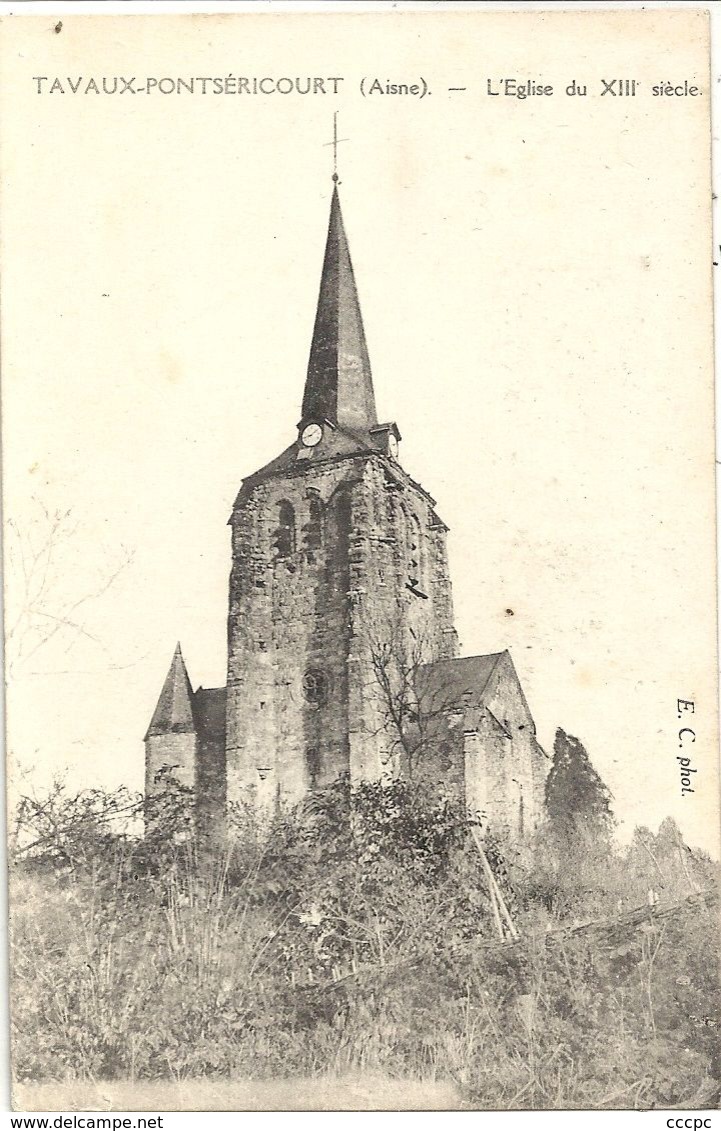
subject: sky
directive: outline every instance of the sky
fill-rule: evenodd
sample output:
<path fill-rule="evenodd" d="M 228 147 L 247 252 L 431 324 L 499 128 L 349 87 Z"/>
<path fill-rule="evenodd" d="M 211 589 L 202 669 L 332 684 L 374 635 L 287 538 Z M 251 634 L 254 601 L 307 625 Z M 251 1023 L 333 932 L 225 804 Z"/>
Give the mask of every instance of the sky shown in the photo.
<path fill-rule="evenodd" d="M 691 843 L 718 851 L 711 329 L 709 262 L 708 70 L 703 13 L 544 13 L 317 17 L 72 17 L 54 34 L 49 16 L 15 21 L 4 44 L 3 419 L 9 762 L 13 789 L 40 788 L 59 771 L 78 784 L 142 788 L 143 736 L 178 639 L 195 686 L 224 684 L 230 509 L 241 480 L 280 452 L 296 435 L 332 190 L 332 112 L 339 111 L 341 199 L 368 341 L 380 419 L 399 423 L 402 464 L 433 495 L 450 530 L 449 553 L 462 655 L 510 650 L 547 751 L 558 726 L 581 738 L 614 797 L 622 836 L 673 814 Z M 177 77 L 342 78 L 336 94 L 177 94 Z M 73 94 L 65 80 L 117 75 L 168 79 L 169 94 Z M 677 699 L 695 702 L 693 751 L 679 749 Z M 677 78 L 698 81 L 699 97 L 654 97 L 651 84 Z M 554 95 L 488 95 L 508 78 L 553 87 Z M 368 93 L 372 79 L 425 86 L 425 97 Z M 609 76 L 636 77 L 637 98 L 599 97 Z M 696 770 L 694 795 L 681 793 L 679 757 L 689 755 Z M 586 99 L 564 94 L 573 79 L 589 86 Z"/>

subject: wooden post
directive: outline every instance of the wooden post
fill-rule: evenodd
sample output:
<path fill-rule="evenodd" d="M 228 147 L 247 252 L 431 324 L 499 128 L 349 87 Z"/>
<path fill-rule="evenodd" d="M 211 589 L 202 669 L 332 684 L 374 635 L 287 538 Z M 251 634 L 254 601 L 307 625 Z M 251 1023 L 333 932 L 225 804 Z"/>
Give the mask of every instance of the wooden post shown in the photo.
<path fill-rule="evenodd" d="M 488 885 L 494 917 L 499 934 L 502 940 L 506 937 L 506 933 L 514 940 L 519 939 L 519 933 L 513 922 L 502 894 L 488 861 L 477 827 L 470 825 L 471 832 L 474 843 L 479 853 Z"/>

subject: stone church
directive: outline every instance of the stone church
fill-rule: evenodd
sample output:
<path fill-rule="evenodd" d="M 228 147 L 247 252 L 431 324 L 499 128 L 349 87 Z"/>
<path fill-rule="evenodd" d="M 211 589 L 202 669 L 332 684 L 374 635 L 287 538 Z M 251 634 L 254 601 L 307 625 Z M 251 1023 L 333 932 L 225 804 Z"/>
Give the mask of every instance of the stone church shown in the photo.
<path fill-rule="evenodd" d="M 243 480 L 231 512 L 232 562 L 229 584 L 227 686 L 194 690 L 178 645 L 146 735 L 146 796 L 163 787 L 163 768 L 194 789 L 199 817 L 218 819 L 232 803 L 251 804 L 262 814 L 290 808 L 310 792 L 348 774 L 352 783 L 408 775 L 434 782 L 462 797 L 494 827 L 521 837 L 539 818 L 548 759 L 537 742 L 533 720 L 509 652 L 459 658 L 447 554 L 447 529 L 431 496 L 404 468 L 399 456 L 400 430 L 394 421 L 378 421 L 368 350 L 338 192 L 335 182 L 300 419 L 286 450 Z"/>

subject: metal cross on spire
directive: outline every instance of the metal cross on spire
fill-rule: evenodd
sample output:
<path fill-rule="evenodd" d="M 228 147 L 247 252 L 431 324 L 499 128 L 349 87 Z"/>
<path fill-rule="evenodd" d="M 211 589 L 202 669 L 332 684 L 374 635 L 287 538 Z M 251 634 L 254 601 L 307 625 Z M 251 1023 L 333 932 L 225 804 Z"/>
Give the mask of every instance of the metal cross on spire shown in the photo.
<path fill-rule="evenodd" d="M 337 122 L 338 112 L 334 110 L 333 121 L 333 141 L 324 144 L 324 146 L 333 145 L 333 172 L 332 179 L 335 183 L 339 183 L 337 167 L 337 148 L 340 143 L 350 139 L 338 138 L 337 129 Z"/>

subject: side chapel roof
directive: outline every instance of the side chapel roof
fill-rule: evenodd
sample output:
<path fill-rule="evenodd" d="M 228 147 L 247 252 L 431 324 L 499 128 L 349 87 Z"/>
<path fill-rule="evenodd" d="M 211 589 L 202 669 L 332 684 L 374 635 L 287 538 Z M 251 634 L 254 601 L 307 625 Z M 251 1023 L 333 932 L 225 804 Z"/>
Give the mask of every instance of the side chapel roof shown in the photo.
<path fill-rule="evenodd" d="M 182 653 L 180 644 L 178 643 L 146 736 L 163 733 L 193 733 L 195 729 L 192 705 L 193 692 Z"/>
<path fill-rule="evenodd" d="M 155 735 L 178 733 L 196 734 L 201 741 L 223 738 L 225 734 L 226 688 L 199 689 L 193 692 L 180 645 L 178 643 L 145 738 Z"/>

